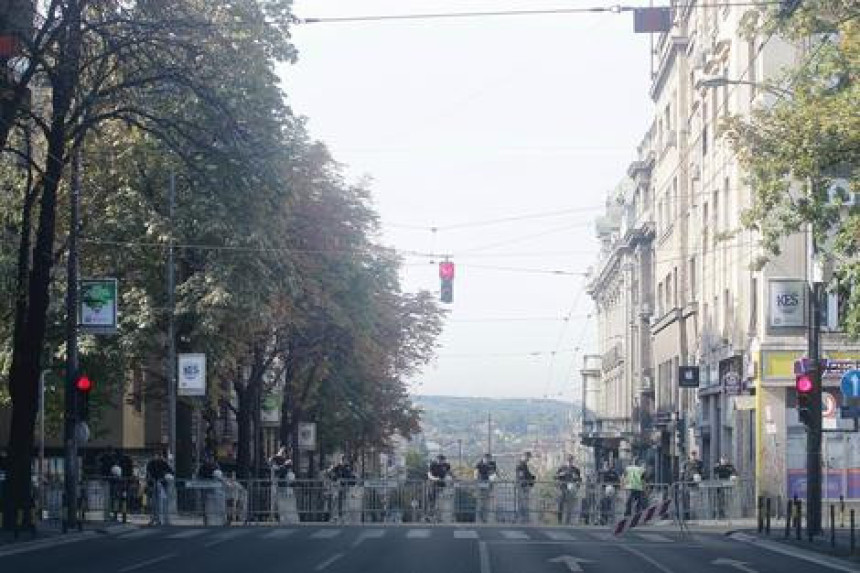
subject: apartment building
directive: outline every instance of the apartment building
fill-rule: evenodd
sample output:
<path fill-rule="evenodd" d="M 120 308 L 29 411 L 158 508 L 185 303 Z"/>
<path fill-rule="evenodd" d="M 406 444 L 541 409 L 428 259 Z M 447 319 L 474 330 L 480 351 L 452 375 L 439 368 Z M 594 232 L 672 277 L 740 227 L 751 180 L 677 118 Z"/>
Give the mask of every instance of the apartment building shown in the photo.
<path fill-rule="evenodd" d="M 628 166 L 625 181 L 609 194 L 606 212 L 596 225 L 602 248 L 588 289 L 596 305 L 600 365 L 599 392 L 592 428 L 602 428 L 601 419 L 630 431 L 624 436 L 652 467 L 658 482 L 673 481 L 689 453 L 697 452 L 709 469 L 723 456 L 732 461 L 743 478 L 756 479 L 759 493 L 775 496 L 805 495 L 805 431 L 795 412 L 794 362 L 806 354 L 808 311 L 807 281 L 812 275 L 806 232 L 784 239 L 781 254 L 762 265 L 756 233 L 743 228 L 739 220 L 753 197 L 737 159 L 720 132 L 721 121 L 730 115 L 748 115 L 758 106 L 768 106 L 776 96 L 766 88 L 795 62 L 798 50 L 775 36 L 749 37 L 742 32 L 744 21 L 752 16 L 748 7 L 677 2 L 673 29 L 656 39 L 654 73 L 649 95 L 654 103 L 654 119 L 637 149 L 637 160 Z M 824 438 L 825 498 L 860 498 L 860 441 L 853 434 L 831 433 Z M 844 360 L 841 369 L 857 363 L 860 351 L 837 332 L 826 332 L 822 339 L 823 355 Z M 839 406 L 839 366 L 825 374 L 825 393 Z M 825 413 L 826 424 L 835 430 L 848 423 L 838 419 L 838 408 Z M 779 305 L 786 295 L 796 303 L 790 308 Z M 692 377 L 681 380 L 682 366 Z M 587 443 L 601 443 L 593 435 Z"/>

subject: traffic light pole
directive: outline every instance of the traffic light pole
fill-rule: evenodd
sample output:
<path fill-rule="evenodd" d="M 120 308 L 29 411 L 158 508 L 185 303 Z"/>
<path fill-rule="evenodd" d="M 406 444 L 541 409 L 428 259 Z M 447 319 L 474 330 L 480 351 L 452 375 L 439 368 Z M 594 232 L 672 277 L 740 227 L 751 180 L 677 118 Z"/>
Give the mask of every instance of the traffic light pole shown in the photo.
<path fill-rule="evenodd" d="M 65 515 L 63 521 L 63 531 L 77 526 L 77 494 L 78 472 L 76 431 L 77 417 L 77 393 L 75 385 L 78 371 L 77 309 L 78 303 L 78 240 L 81 156 L 80 144 L 78 141 L 73 150 L 71 173 L 69 223 L 69 238 L 67 264 L 66 323 L 66 378 L 64 424 L 64 434 L 65 454 L 64 467 Z"/>
<path fill-rule="evenodd" d="M 822 482 L 821 467 L 822 421 L 822 388 L 823 372 L 820 353 L 820 311 L 821 283 L 813 281 L 811 288 L 810 314 L 808 342 L 808 356 L 810 363 L 813 386 L 809 402 L 809 420 L 807 426 L 807 523 L 808 534 L 810 538 L 821 533 Z"/>

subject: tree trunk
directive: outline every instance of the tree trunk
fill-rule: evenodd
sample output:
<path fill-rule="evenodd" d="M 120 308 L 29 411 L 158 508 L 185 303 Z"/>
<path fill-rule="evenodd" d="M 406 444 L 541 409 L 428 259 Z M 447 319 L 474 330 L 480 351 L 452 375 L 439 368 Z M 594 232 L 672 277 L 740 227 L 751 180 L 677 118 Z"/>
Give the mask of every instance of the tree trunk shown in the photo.
<path fill-rule="evenodd" d="M 249 393 L 247 389 L 241 388 L 236 383 L 235 388 L 238 404 L 236 415 L 237 429 L 237 451 L 236 455 L 237 463 L 237 474 L 240 479 L 246 479 L 250 478 L 251 458 L 251 443 L 252 439 L 251 422 L 251 409 L 248 403 L 249 399 Z"/>

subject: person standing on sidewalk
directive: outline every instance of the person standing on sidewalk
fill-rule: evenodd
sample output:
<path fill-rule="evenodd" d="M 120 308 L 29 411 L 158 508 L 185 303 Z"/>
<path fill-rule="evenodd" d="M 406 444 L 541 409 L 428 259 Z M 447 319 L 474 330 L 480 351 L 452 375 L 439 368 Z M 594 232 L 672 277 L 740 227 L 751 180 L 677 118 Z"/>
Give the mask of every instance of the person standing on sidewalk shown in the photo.
<path fill-rule="evenodd" d="M 628 491 L 628 496 L 625 511 L 625 516 L 630 516 L 634 512 L 638 512 L 645 508 L 645 469 L 640 463 L 638 459 L 635 459 L 632 464 L 628 465 L 624 472 L 623 481 L 624 486 Z"/>
<path fill-rule="evenodd" d="M 579 469 L 575 464 L 575 457 L 569 454 L 567 464 L 560 466 L 556 472 L 555 478 L 560 488 L 560 493 L 558 505 L 558 521 L 560 525 L 569 525 L 571 521 L 574 506 L 581 481 L 581 473 Z"/>
<path fill-rule="evenodd" d="M 713 477 L 721 482 L 718 486 L 716 492 L 716 512 L 715 519 L 726 519 L 727 500 L 734 482 L 737 478 L 737 472 L 735 468 L 726 457 L 720 457 L 720 463 L 713 469 Z"/>

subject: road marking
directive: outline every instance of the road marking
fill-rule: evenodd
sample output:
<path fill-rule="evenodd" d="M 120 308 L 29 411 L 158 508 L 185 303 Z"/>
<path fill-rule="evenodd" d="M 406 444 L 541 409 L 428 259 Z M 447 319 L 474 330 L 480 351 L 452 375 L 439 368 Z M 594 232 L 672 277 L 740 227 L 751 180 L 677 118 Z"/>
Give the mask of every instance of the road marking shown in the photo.
<path fill-rule="evenodd" d="M 378 539 L 384 537 L 386 531 L 382 529 L 370 529 L 360 533 L 358 537 L 352 545 L 353 548 L 357 547 L 367 539 Z"/>
<path fill-rule="evenodd" d="M 471 530 L 455 529 L 453 533 L 455 539 L 478 539 L 478 534 L 476 530 Z"/>
<path fill-rule="evenodd" d="M 279 539 L 287 537 L 295 533 L 296 530 L 292 529 L 276 529 L 269 532 L 262 536 L 263 538 L 270 539 Z"/>
<path fill-rule="evenodd" d="M 614 535 L 610 532 L 597 532 L 587 531 L 587 535 L 597 540 L 602 541 L 610 541 L 616 539 Z"/>
<path fill-rule="evenodd" d="M 153 535 L 162 531 L 156 528 L 148 528 L 146 529 L 142 529 L 128 533 L 117 536 L 118 539 L 137 539 Z"/>
<path fill-rule="evenodd" d="M 514 540 L 518 539 L 521 540 L 526 539 L 530 539 L 529 535 L 524 532 L 520 531 L 512 530 L 502 530 L 501 534 L 505 539 Z"/>
<path fill-rule="evenodd" d="M 62 545 L 79 542 L 99 535 L 94 531 L 86 531 L 81 533 L 72 534 L 67 537 L 59 538 L 52 538 L 27 542 L 19 546 L 12 546 L 0 549 L 0 557 L 31 552 Z"/>
<path fill-rule="evenodd" d="M 480 569 L 480 573 L 491 573 L 491 569 L 489 553 L 488 546 L 485 541 L 479 541 L 479 553 Z"/>
<path fill-rule="evenodd" d="M 406 537 L 416 539 L 425 539 L 430 537 L 431 531 L 428 529 L 412 529 L 407 532 Z"/>
<path fill-rule="evenodd" d="M 663 573 L 673 573 L 673 571 L 667 567 L 641 551 L 629 545 L 623 544 L 618 544 L 618 547 L 636 556 L 652 565 Z"/>
<path fill-rule="evenodd" d="M 549 563 L 564 563 L 571 573 L 582 573 L 583 571 L 581 564 L 584 563 L 593 563 L 593 561 L 568 555 L 562 555 L 557 557 L 548 559 Z"/>
<path fill-rule="evenodd" d="M 542 533 L 551 539 L 557 541 L 575 541 L 576 539 L 569 533 L 561 531 L 546 530 Z"/>
<path fill-rule="evenodd" d="M 331 539 L 340 535 L 341 531 L 340 529 L 321 529 L 310 535 L 310 539 Z"/>
<path fill-rule="evenodd" d="M 169 553 L 164 555 L 135 564 L 119 569 L 119 573 L 125 573 L 143 568 L 175 557 L 178 554 L 174 553 Z"/>
<path fill-rule="evenodd" d="M 656 543 L 672 543 L 672 539 L 660 534 L 654 533 L 636 533 L 635 535 L 641 539 L 649 542 Z"/>
<path fill-rule="evenodd" d="M 772 542 L 756 539 L 755 537 L 740 533 L 729 535 L 729 538 L 736 541 L 745 542 L 750 544 L 770 551 L 813 563 L 820 567 L 826 567 L 831 569 L 848 573 L 857 573 L 857 569 L 851 566 L 836 562 L 831 558 L 816 554 L 808 554 L 780 544 L 777 542 Z"/>
<path fill-rule="evenodd" d="M 315 569 L 316 571 L 320 571 L 326 568 L 338 560 L 343 557 L 343 553 L 339 553 L 334 555 L 330 558 L 316 566 Z"/>
<path fill-rule="evenodd" d="M 204 544 L 204 547 L 212 547 L 219 544 L 236 538 L 245 534 L 249 533 L 249 530 L 235 529 L 235 530 L 223 532 L 215 536 L 213 540 Z"/>
<path fill-rule="evenodd" d="M 724 565 L 735 569 L 744 573 L 759 573 L 755 570 L 748 566 L 746 562 L 743 562 L 732 559 L 722 558 L 712 560 L 711 564 L 719 566 L 720 565 Z"/>
<path fill-rule="evenodd" d="M 200 535 L 208 531 L 204 529 L 191 529 L 189 530 L 181 531 L 177 533 L 167 536 L 168 539 L 183 539 L 195 537 Z"/>

